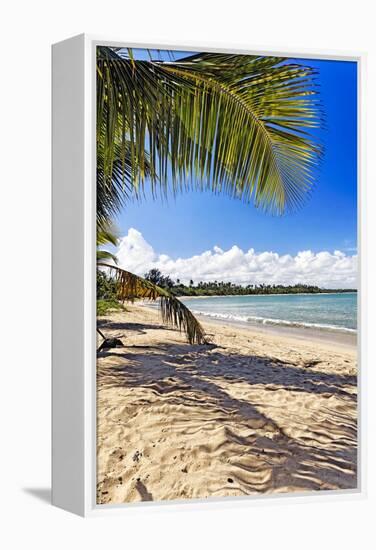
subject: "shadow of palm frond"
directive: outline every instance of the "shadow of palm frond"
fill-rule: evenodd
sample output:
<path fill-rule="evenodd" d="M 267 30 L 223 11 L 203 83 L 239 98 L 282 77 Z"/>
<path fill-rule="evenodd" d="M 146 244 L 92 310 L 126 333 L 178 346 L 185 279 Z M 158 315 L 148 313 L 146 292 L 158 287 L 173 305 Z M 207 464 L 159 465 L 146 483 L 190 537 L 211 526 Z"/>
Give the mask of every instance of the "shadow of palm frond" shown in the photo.
<path fill-rule="evenodd" d="M 226 445 L 236 445 L 240 455 L 258 457 L 261 461 L 269 464 L 272 470 L 272 477 L 261 486 L 251 488 L 263 492 L 298 484 L 302 490 L 329 489 L 335 488 L 332 481 L 338 479 L 338 485 L 343 489 L 356 488 L 357 433 L 356 418 L 350 419 L 341 413 L 341 404 L 356 406 L 355 390 L 357 381 L 355 376 L 333 374 L 312 370 L 312 363 L 306 367 L 263 356 L 237 354 L 217 347 L 158 344 L 146 351 L 129 352 L 125 350 L 102 354 L 107 364 L 98 370 L 101 382 L 107 386 L 120 386 L 145 388 L 155 396 L 156 402 L 160 396 L 172 406 L 185 406 L 191 411 L 204 407 L 207 414 L 224 427 L 226 435 Z M 272 416 L 267 401 L 267 394 L 285 389 L 297 399 L 302 395 L 314 394 L 322 398 L 323 404 L 320 410 L 312 412 L 311 427 L 304 426 L 296 414 L 282 407 Z M 235 433 L 233 421 L 247 429 L 250 434 L 246 437 Z M 238 466 L 240 475 L 247 475 L 247 465 L 241 461 L 232 465 Z M 300 435 L 294 438 L 285 427 L 292 424 L 297 428 Z M 334 396 L 339 402 L 334 410 L 330 400 Z M 246 400 L 238 396 L 248 392 Z M 113 359 L 113 363 L 108 364 L 108 359 Z"/>

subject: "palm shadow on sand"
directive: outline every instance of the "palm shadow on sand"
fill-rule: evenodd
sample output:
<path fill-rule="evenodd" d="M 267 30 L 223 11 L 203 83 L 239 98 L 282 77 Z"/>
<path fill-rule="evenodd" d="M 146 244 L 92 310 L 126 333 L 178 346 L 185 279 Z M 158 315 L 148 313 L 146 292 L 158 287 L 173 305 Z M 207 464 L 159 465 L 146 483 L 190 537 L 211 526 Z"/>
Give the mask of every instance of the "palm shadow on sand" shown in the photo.
<path fill-rule="evenodd" d="M 265 492 L 294 485 L 303 490 L 331 489 L 335 486 L 345 489 L 354 489 L 357 485 L 356 461 L 357 457 L 357 432 L 356 421 L 341 417 L 339 411 L 314 424 L 315 431 L 308 444 L 303 437 L 297 439 L 286 434 L 285 430 L 274 420 L 262 412 L 260 403 L 235 397 L 223 388 L 220 384 L 245 384 L 248 388 L 260 387 L 269 392 L 277 391 L 282 388 L 296 392 L 320 395 L 323 399 L 335 396 L 346 403 L 354 403 L 356 396 L 352 393 L 357 383 L 356 376 L 331 374 L 310 369 L 315 363 L 308 363 L 304 366 L 262 356 L 237 354 L 219 347 L 193 346 L 180 344 L 153 345 L 146 351 L 127 352 L 126 348 L 99 354 L 104 358 L 114 357 L 114 363 L 98 368 L 106 386 L 142 387 L 151 391 L 157 396 L 163 396 L 170 404 L 191 407 L 207 407 L 225 427 L 227 443 L 236 444 L 245 457 L 251 454 L 272 467 L 272 478 L 260 486 L 251 487 L 249 492 Z M 232 418 L 249 428 L 250 435 L 245 437 L 234 432 L 231 422 Z M 239 481 L 248 473 L 246 464 L 240 462 L 237 467 Z M 324 433 L 331 435 L 326 445 L 313 445 L 316 436 L 318 442 Z M 272 432 L 273 438 L 264 435 Z"/>

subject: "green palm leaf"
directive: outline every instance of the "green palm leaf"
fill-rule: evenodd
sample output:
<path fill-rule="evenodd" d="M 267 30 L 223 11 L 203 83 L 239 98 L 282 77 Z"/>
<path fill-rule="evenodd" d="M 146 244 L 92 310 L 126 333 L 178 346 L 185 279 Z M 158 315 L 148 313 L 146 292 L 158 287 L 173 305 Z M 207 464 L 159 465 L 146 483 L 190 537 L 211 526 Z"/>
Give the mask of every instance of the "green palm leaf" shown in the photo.
<path fill-rule="evenodd" d="M 180 331 L 184 331 L 190 344 L 203 344 L 207 343 L 204 331 L 200 324 L 188 308 L 167 290 L 160 287 L 145 279 L 118 267 L 110 265 L 105 262 L 99 261 L 97 266 L 102 267 L 110 270 L 110 274 L 116 279 L 118 291 L 118 298 L 122 301 L 128 300 L 132 301 L 136 299 L 146 299 L 154 301 L 159 300 L 159 303 L 163 322 L 178 328 Z"/>
<path fill-rule="evenodd" d="M 118 237 L 116 229 L 114 225 L 110 222 L 106 220 L 102 220 L 97 223 L 97 233 L 96 237 L 97 253 L 97 262 L 101 261 L 105 261 L 112 260 L 116 265 L 117 261 L 117 256 L 108 251 L 100 249 L 99 247 L 104 246 L 111 243 L 114 247 L 118 245 Z"/>
<path fill-rule="evenodd" d="M 132 198 L 139 198 L 140 196 L 136 188 L 133 184 L 133 179 L 132 170 L 136 169 L 132 167 L 131 154 L 131 144 L 128 139 L 122 144 L 117 143 L 111 147 L 112 162 L 111 167 L 111 178 L 105 178 L 105 159 L 106 155 L 104 138 L 98 140 L 97 149 L 97 219 L 99 223 L 104 223 L 117 215 L 126 202 Z M 144 166 L 144 177 L 149 177 L 156 178 L 152 172 L 147 153 L 145 151 Z"/>
<path fill-rule="evenodd" d="M 108 251 L 104 250 L 97 250 L 96 254 L 97 262 L 109 261 L 110 260 L 114 262 L 115 264 L 118 261 L 116 255 L 115 255 Z"/>
<path fill-rule="evenodd" d="M 104 179 L 110 181 L 113 176 L 116 146 L 121 149 L 124 161 L 126 149 L 129 154 L 127 165 L 131 185 L 137 192 L 144 185 L 146 156 L 150 161 L 150 179 L 154 191 L 157 182 L 165 193 L 171 180 L 173 192 L 188 186 L 207 188 L 249 201 L 253 199 L 256 205 L 277 213 L 298 206 L 312 186 L 314 168 L 317 164 L 321 153 L 320 148 L 308 131 L 321 125 L 321 114 L 314 84 L 315 70 L 279 57 L 218 54 L 198 54 L 175 62 L 138 61 L 106 48 L 99 48 L 97 64 L 98 69 L 97 134 L 98 149 L 106 151 L 103 167 Z"/>

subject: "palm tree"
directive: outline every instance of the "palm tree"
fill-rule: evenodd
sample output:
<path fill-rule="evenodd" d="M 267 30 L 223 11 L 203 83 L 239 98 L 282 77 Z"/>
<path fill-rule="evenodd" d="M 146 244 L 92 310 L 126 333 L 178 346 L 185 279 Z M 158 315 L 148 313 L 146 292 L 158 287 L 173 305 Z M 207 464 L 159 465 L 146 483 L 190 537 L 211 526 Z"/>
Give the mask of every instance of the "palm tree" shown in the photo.
<path fill-rule="evenodd" d="M 273 213 L 280 214 L 299 205 L 312 187 L 313 170 L 323 152 L 310 131 L 321 125 L 321 113 L 314 81 L 315 72 L 312 68 L 277 57 L 198 53 L 179 60 L 136 60 L 131 49 L 97 47 L 97 218 L 99 226 L 115 216 L 128 199 L 141 197 L 147 180 L 153 192 L 174 193 L 186 188 L 209 189 L 216 193 L 224 192 L 247 201 L 253 200 L 255 205 Z M 156 295 L 144 280 L 114 266 L 123 296 L 144 294 Z M 165 319 L 187 328 L 188 310 L 174 297 L 161 294 Z"/>
<path fill-rule="evenodd" d="M 152 300 L 159 300 L 162 317 L 164 323 L 173 325 L 184 331 L 190 344 L 203 344 L 208 343 L 202 327 L 195 317 L 186 306 L 165 288 L 161 287 L 149 280 L 138 276 L 118 267 L 116 256 L 100 247 L 110 244 L 116 246 L 118 242 L 117 234 L 114 226 L 107 222 L 98 223 L 97 232 L 97 267 L 106 269 L 115 281 L 118 292 L 118 299 L 123 302 L 126 300 L 132 301 L 140 298 Z M 97 331 L 103 339 L 103 341 L 99 349 L 114 347 L 121 345 L 121 341 L 116 338 L 107 338 L 97 326 Z"/>

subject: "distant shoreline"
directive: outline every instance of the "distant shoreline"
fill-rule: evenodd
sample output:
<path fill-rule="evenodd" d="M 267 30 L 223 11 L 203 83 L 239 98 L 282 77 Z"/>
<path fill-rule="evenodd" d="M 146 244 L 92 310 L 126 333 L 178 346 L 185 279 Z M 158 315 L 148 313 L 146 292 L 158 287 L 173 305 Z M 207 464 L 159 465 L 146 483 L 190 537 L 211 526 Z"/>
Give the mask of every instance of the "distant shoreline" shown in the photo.
<path fill-rule="evenodd" d="M 283 315 L 283 309 L 277 315 L 266 315 L 262 312 L 248 312 L 228 310 L 226 304 L 242 304 L 242 298 L 236 299 L 231 295 L 229 296 L 192 296 L 180 298 L 200 320 L 207 320 L 251 328 L 258 330 L 288 335 L 290 333 L 297 337 L 318 340 L 325 340 L 353 346 L 357 344 L 357 327 L 350 324 L 340 325 L 330 320 L 307 318 L 297 318 Z M 259 295 L 260 302 L 251 298 L 255 295 L 247 295 L 253 304 L 263 304 L 267 302 L 274 303 L 274 298 L 278 300 L 282 309 L 283 304 L 296 301 L 301 302 L 299 296 L 304 296 L 311 300 L 312 293 L 303 293 L 292 299 L 290 294 L 273 294 Z M 334 301 L 343 293 L 331 293 Z M 323 294 L 328 295 L 327 293 L 319 293 L 318 303 L 321 303 Z M 225 310 L 217 307 L 220 302 Z M 345 293 L 355 297 L 356 293 Z M 286 302 L 279 297 L 286 296 Z M 198 305 L 205 302 L 205 308 Z M 223 298 L 223 300 L 217 302 L 217 298 Z M 248 299 L 243 301 L 248 304 Z"/>
<path fill-rule="evenodd" d="M 357 331 L 351 332 L 345 332 L 322 328 L 289 326 L 274 324 L 276 325 L 250 323 L 243 321 L 228 319 L 221 319 L 207 316 L 195 311 L 195 315 L 202 323 L 209 324 L 218 325 L 249 330 L 249 332 L 254 333 L 268 334 L 280 337 L 295 338 L 307 342 L 311 342 L 315 341 L 319 343 L 324 343 L 341 347 L 350 348 L 356 348 L 357 344 Z"/>
<path fill-rule="evenodd" d="M 203 325 L 210 325 L 237 328 L 242 330 L 246 330 L 254 334 L 268 334 L 273 336 L 288 338 L 296 338 L 302 341 L 309 342 L 315 342 L 332 346 L 343 348 L 353 349 L 357 347 L 357 330 L 347 329 L 343 331 L 339 328 L 338 330 L 326 328 L 307 327 L 290 325 L 254 323 L 232 319 L 228 318 L 224 319 L 208 316 L 201 312 L 195 311 L 194 314 Z M 143 303 L 142 307 L 155 313 L 156 308 L 149 303 Z M 201 297 L 191 297 L 195 299 Z"/>

